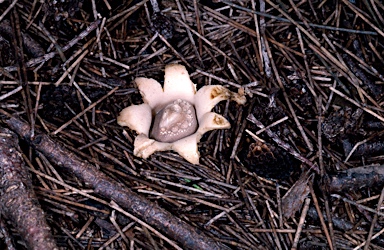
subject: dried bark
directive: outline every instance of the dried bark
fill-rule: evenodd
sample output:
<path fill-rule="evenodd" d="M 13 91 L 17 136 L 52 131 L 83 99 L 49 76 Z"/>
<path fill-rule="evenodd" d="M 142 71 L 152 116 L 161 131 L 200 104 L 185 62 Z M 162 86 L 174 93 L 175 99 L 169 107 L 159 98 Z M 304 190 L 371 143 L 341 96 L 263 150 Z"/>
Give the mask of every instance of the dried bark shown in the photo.
<path fill-rule="evenodd" d="M 310 178 L 312 178 L 312 175 L 308 175 L 308 172 L 304 172 L 291 188 L 288 191 L 284 196 L 281 201 L 282 211 L 284 218 L 289 218 L 291 217 L 301 208 L 304 201 L 307 197 L 310 192 L 308 185 Z"/>
<path fill-rule="evenodd" d="M 334 227 L 344 231 L 352 230 L 354 226 L 353 223 L 352 223 L 344 218 L 339 217 L 335 216 L 332 216 L 332 223 Z M 311 207 L 308 211 L 308 216 L 313 219 L 315 220 L 319 220 L 319 216 L 315 208 L 313 207 Z M 328 220 L 327 216 L 325 212 L 323 212 L 323 217 L 326 223 Z"/>
<path fill-rule="evenodd" d="M 11 118 L 6 122 L 10 128 L 22 137 L 26 139 L 30 145 L 43 154 L 52 162 L 64 170 L 75 176 L 94 189 L 95 194 L 114 201 L 128 211 L 180 243 L 186 249 L 223 249 L 223 247 L 197 229 L 191 226 L 155 204 L 138 195 L 98 170 L 91 164 L 81 159 L 76 155 L 43 133 L 36 133 L 34 138 L 31 138 L 30 127 L 26 122 L 16 118 Z"/>
<path fill-rule="evenodd" d="M 356 158 L 357 157 L 365 156 L 366 157 L 374 155 L 379 155 L 383 153 L 384 151 L 384 143 L 380 139 L 379 141 L 369 142 L 364 143 L 358 146 L 353 152 L 352 157 Z M 352 141 L 348 138 L 349 139 L 343 139 L 342 142 L 343 147 L 345 156 L 348 156 L 352 150 L 353 149 L 354 149 L 355 144 L 351 142 Z"/>
<path fill-rule="evenodd" d="M 47 250 L 54 249 L 58 249 L 49 227 L 45 220 L 44 213 L 40 207 L 36 196 L 32 188 L 32 182 L 19 151 L 18 140 L 17 135 L 8 129 L 0 128 L 0 202 L 1 214 L 10 221 L 20 234 L 29 249 L 34 249 L 39 250 L 43 249 Z"/>
<path fill-rule="evenodd" d="M 337 173 L 338 174 L 329 175 L 329 178 L 327 182 L 325 182 L 326 187 L 325 188 L 330 190 L 330 192 L 342 192 L 347 191 L 358 190 L 362 188 L 377 186 L 381 186 L 384 182 L 384 165 L 371 165 L 373 166 L 359 167 L 350 169 Z"/>
<path fill-rule="evenodd" d="M 31 36 L 24 32 L 21 34 L 23 42 L 23 45 L 29 55 L 30 55 L 34 58 L 42 56 L 45 54 L 44 50 L 38 42 L 34 40 Z M 13 29 L 9 20 L 5 20 L 0 23 L 0 34 L 9 38 L 9 40 L 13 40 L 10 38 L 12 37 L 14 33 Z"/>

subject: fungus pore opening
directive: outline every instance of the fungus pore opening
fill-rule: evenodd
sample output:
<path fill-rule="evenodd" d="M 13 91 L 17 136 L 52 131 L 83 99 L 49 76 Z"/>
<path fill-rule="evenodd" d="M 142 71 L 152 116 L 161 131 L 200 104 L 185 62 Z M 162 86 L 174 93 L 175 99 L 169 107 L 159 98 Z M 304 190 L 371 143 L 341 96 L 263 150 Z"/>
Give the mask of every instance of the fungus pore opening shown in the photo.
<path fill-rule="evenodd" d="M 155 114 L 154 121 L 152 127 L 150 136 L 154 139 L 161 142 L 174 142 L 181 139 L 186 137 L 196 132 L 198 125 L 198 123 L 194 106 L 190 102 L 180 99 L 178 99 L 169 103 L 162 109 Z"/>

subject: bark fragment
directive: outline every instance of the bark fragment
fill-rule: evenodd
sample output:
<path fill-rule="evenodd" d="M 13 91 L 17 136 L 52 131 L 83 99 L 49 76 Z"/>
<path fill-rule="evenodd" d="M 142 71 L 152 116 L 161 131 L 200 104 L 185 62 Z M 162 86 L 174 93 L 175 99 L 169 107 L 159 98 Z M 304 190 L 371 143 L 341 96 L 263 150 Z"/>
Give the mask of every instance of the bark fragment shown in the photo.
<path fill-rule="evenodd" d="M 45 52 L 41 45 L 28 34 L 24 32 L 21 34 L 23 42 L 23 45 L 28 54 L 32 56 L 34 58 L 42 56 L 46 53 Z M 14 35 L 14 31 L 9 20 L 5 20 L 0 23 L 0 34 L 9 38 L 9 40 L 13 40 L 10 38 Z"/>
<path fill-rule="evenodd" d="M 329 191 L 333 193 L 351 191 L 355 191 L 364 188 L 383 185 L 384 181 L 384 165 L 371 165 L 369 166 L 359 167 L 353 168 L 334 174 L 329 175 L 329 178 L 327 182 L 325 182 L 326 187 Z"/>

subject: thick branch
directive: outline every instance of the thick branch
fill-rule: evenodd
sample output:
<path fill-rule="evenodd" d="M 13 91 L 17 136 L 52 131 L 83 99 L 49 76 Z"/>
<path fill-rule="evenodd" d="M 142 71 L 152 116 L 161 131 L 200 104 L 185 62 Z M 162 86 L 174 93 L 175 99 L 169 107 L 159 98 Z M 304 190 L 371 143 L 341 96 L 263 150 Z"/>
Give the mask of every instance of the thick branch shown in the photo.
<path fill-rule="evenodd" d="M 48 226 L 45 220 L 44 213 L 40 207 L 37 199 L 32 187 L 32 183 L 28 171 L 25 166 L 24 162 L 19 151 L 17 135 L 5 128 L 0 128 L 0 202 L 1 212 L 3 216 L 11 221 L 13 225 L 18 231 L 29 249 L 34 249 L 39 250 L 44 249 L 49 250 L 54 249 L 58 249 Z"/>
<path fill-rule="evenodd" d="M 31 138 L 30 127 L 26 122 L 15 118 L 12 118 L 7 121 L 8 126 L 21 136 L 25 138 L 35 149 L 43 154 L 53 163 L 82 180 L 88 185 L 93 188 L 95 193 L 107 199 L 111 199 L 131 213 L 140 218 L 149 224 L 177 241 L 186 249 L 223 249 L 223 246 L 219 246 L 217 242 L 205 235 L 197 229 L 191 226 L 155 204 L 138 195 L 98 170 L 91 164 L 81 159 L 72 152 L 53 140 L 45 134 L 40 133 L 36 133 L 34 139 Z"/>

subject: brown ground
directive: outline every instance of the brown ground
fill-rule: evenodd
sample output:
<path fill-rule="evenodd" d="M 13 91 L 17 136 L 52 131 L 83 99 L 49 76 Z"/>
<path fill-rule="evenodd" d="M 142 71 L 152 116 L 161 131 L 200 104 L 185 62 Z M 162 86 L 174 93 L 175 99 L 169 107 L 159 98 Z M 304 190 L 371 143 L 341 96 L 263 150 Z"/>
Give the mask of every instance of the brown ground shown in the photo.
<path fill-rule="evenodd" d="M 46 134 L 85 162 L 89 162 L 102 173 L 167 211 L 215 241 L 232 249 L 358 249 L 384 249 L 382 202 L 384 198 L 383 185 L 383 110 L 384 57 L 383 48 L 384 6 L 382 1 L 305 1 L 205 1 L 179 0 L 159 1 L 160 14 L 149 1 L 96 1 L 68 0 L 54 2 L 16 0 L 0 1 L 0 119 L 0 126 L 7 127 L 8 114 L 27 120 L 33 135 Z M 221 102 L 213 109 L 231 121 L 232 129 L 206 133 L 199 144 L 200 166 L 192 165 L 171 151 L 156 153 L 146 160 L 133 156 L 135 132 L 117 125 L 116 118 L 124 107 L 143 102 L 133 80 L 140 75 L 163 81 L 164 66 L 170 63 L 184 64 L 198 88 L 210 84 L 219 84 L 246 94 L 248 102 L 242 107 L 233 102 Z M 58 246 L 63 249 L 171 249 L 177 245 L 184 246 L 181 240 L 158 228 L 149 227 L 118 211 L 110 199 L 82 178 L 56 167 L 60 165 L 36 147 L 36 142 L 20 140 L 20 146 L 31 172 L 34 189 Z M 19 234 L 4 218 L 0 223 L 0 249 L 25 249 Z M 151 218 L 138 218 L 151 225 Z M 271 128 L 260 131 L 260 123 Z"/>

